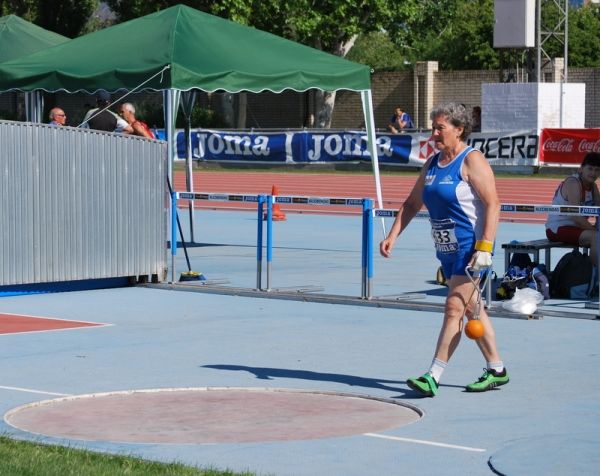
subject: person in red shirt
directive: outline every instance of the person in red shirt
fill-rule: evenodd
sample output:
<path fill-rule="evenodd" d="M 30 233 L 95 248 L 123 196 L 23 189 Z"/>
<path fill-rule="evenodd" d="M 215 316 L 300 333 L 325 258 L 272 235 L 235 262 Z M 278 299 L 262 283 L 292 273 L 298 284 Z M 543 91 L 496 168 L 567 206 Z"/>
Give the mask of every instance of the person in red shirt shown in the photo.
<path fill-rule="evenodd" d="M 133 131 L 132 134 L 152 139 L 155 139 L 155 136 L 146 123 L 140 120 L 136 119 L 135 112 L 135 107 L 130 103 L 123 103 L 119 109 L 119 115 L 124 118 L 131 127 Z"/>

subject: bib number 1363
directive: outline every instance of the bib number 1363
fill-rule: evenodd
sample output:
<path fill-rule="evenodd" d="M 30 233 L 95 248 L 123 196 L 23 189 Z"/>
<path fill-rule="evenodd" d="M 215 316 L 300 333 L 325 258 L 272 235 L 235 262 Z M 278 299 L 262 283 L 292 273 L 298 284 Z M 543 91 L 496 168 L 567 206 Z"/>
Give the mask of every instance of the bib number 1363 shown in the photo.
<path fill-rule="evenodd" d="M 438 220 L 433 220 L 432 218 L 431 223 L 432 228 L 431 233 L 437 251 L 441 253 L 452 253 L 457 252 L 459 248 L 455 232 L 455 223 L 452 219 Z"/>

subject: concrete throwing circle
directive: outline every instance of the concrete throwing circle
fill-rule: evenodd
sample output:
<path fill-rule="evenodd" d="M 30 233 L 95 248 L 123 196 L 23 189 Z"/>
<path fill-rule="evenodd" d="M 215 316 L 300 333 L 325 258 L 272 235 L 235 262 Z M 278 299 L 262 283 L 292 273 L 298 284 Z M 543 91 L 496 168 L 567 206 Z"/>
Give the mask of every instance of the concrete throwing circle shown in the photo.
<path fill-rule="evenodd" d="M 596 433 L 583 434 L 569 433 L 570 434 L 538 436 L 531 438 L 521 438 L 508 444 L 490 457 L 489 465 L 496 474 L 528 474 L 551 475 L 587 475 L 598 474 L 598 468 L 600 464 L 600 456 L 598 452 L 598 439 Z"/>
<path fill-rule="evenodd" d="M 29 432 L 46 436 L 80 440 L 131 443 L 210 444 L 219 443 L 236 443 L 309 439 L 346 436 L 396 428 L 419 420 L 424 414 L 418 407 L 393 400 L 350 394 L 283 389 L 220 388 L 203 388 L 157 389 L 105 393 L 67 397 L 33 403 L 10 410 L 5 416 L 5 421 L 14 427 Z"/>

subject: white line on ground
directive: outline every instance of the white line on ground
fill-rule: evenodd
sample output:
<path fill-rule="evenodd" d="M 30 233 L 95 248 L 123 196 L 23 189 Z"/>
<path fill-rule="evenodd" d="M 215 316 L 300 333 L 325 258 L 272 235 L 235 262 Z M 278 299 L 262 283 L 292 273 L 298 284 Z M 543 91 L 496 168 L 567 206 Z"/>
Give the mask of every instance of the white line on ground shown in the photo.
<path fill-rule="evenodd" d="M 0 386 L 0 389 L 11 390 L 39 394 L 41 394 L 59 396 L 70 396 L 70 394 L 51 392 L 40 390 L 30 389 L 17 387 L 5 386 Z"/>
<path fill-rule="evenodd" d="M 396 441 L 406 442 L 411 443 L 428 445 L 441 447 L 475 452 L 483 452 L 487 451 L 486 449 L 469 447 L 436 442 L 424 440 L 415 439 L 399 437 L 378 434 L 372 433 L 365 433 L 364 435 L 366 436 L 385 439 Z"/>

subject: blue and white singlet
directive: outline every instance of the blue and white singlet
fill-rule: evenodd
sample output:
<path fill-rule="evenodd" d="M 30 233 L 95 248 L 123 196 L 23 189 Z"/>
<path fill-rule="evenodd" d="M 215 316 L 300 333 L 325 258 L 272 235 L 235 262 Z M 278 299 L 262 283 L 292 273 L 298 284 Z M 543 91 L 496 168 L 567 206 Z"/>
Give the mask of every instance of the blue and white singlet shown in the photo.
<path fill-rule="evenodd" d="M 484 204 L 471 185 L 464 180 L 461 174 L 461 170 L 465 157 L 474 149 L 468 145 L 452 162 L 443 166 L 438 164 L 442 153 L 434 155 L 426 174 L 422 199 L 429 212 L 432 229 L 432 237 L 435 245 L 437 258 L 445 265 L 460 260 L 468 262 L 474 252 L 475 240 L 482 235 L 485 216 Z"/>

